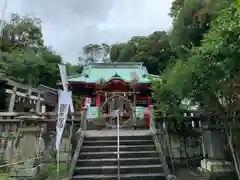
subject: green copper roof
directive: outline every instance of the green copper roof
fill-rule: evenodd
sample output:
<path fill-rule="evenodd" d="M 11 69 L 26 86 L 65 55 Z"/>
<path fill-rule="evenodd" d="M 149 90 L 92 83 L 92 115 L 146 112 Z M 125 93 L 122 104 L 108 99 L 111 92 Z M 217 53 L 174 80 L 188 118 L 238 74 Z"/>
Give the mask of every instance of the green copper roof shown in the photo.
<path fill-rule="evenodd" d="M 88 65 L 84 67 L 82 74 L 77 75 L 68 77 L 68 81 L 71 82 L 83 82 L 94 83 L 99 82 L 100 79 L 105 79 L 103 80 L 108 81 L 112 79 L 112 78 L 116 78 L 121 79 L 127 82 L 131 82 L 134 78 L 134 76 L 137 77 L 139 83 L 147 83 L 151 81 L 148 78 L 149 75 L 145 66 L 144 67 L 142 63 L 128 63 L 122 62 L 120 63 L 91 63 Z"/>

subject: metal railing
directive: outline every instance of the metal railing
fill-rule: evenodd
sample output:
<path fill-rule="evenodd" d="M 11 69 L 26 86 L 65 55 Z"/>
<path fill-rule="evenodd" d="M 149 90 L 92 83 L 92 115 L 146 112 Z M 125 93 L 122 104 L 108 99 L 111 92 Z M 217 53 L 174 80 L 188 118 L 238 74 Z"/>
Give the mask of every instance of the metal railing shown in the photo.
<path fill-rule="evenodd" d="M 120 146 L 119 148 L 120 144 L 120 129 L 119 131 L 120 121 L 119 123 L 120 117 L 119 111 L 118 109 L 116 113 L 117 117 L 117 158 L 118 172 L 118 180 L 120 180 Z"/>

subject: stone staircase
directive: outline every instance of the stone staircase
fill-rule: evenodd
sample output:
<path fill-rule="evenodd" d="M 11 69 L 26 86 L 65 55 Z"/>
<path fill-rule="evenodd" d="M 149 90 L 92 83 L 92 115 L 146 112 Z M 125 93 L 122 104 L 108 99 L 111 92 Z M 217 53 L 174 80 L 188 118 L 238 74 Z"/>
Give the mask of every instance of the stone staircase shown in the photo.
<path fill-rule="evenodd" d="M 120 180 L 165 180 L 166 176 L 163 171 L 163 167 L 160 161 L 159 156 L 155 149 L 154 143 L 151 136 L 147 135 L 142 136 L 138 135 L 133 136 L 131 135 L 124 136 L 120 136 Z M 117 136 L 104 136 L 100 137 L 96 135 L 89 137 L 85 137 L 84 141 L 83 146 L 79 155 L 78 161 L 76 165 L 72 179 L 75 180 L 88 180 L 92 179 L 99 180 L 117 180 L 118 178 L 117 146 Z"/>

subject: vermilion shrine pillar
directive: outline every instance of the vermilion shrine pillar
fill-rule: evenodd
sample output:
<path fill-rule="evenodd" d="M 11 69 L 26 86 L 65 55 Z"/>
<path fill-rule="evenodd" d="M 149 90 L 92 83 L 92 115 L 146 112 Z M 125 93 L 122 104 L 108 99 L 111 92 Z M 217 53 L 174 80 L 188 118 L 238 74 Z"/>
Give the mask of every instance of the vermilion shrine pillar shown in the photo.
<path fill-rule="evenodd" d="M 100 94 L 98 93 L 96 97 L 96 106 L 99 107 L 101 106 L 100 99 Z"/>
<path fill-rule="evenodd" d="M 150 108 L 151 102 L 150 97 L 148 94 L 147 101 L 148 104 L 147 111 L 145 114 L 145 119 L 147 126 L 147 128 L 150 128 Z"/>

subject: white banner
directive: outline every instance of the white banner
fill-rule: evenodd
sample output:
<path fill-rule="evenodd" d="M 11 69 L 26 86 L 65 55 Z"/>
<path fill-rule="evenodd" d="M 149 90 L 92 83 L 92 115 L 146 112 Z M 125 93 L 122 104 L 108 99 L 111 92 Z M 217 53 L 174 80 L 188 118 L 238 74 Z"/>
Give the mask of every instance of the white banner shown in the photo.
<path fill-rule="evenodd" d="M 59 64 L 59 68 L 60 72 L 61 80 L 63 88 L 64 91 L 68 91 L 68 79 L 66 70 L 66 66 L 63 64 Z"/>
<path fill-rule="evenodd" d="M 68 80 L 66 68 L 66 65 L 62 64 L 59 64 L 59 68 L 60 72 L 61 80 L 63 88 L 64 91 L 68 91 Z M 74 113 L 74 109 L 72 97 L 72 91 L 71 93 L 70 108 L 71 113 Z"/>
<path fill-rule="evenodd" d="M 64 91 L 60 91 L 59 95 L 58 110 L 58 116 L 56 126 L 56 150 L 59 151 L 61 140 L 64 129 L 66 123 L 69 107 L 69 106 L 71 103 L 71 92 Z"/>
<path fill-rule="evenodd" d="M 72 92 L 68 92 L 68 79 L 66 70 L 66 66 L 63 64 L 59 64 L 59 67 L 62 85 L 63 87 L 63 92 L 61 89 L 58 93 L 58 117 L 56 125 L 56 150 L 58 150 L 59 151 L 61 140 L 64 129 L 66 122 L 69 109 L 70 106 L 70 109 L 71 113 L 74 113 L 74 109 L 72 97 Z M 74 119 L 74 116 L 71 118 Z"/>

